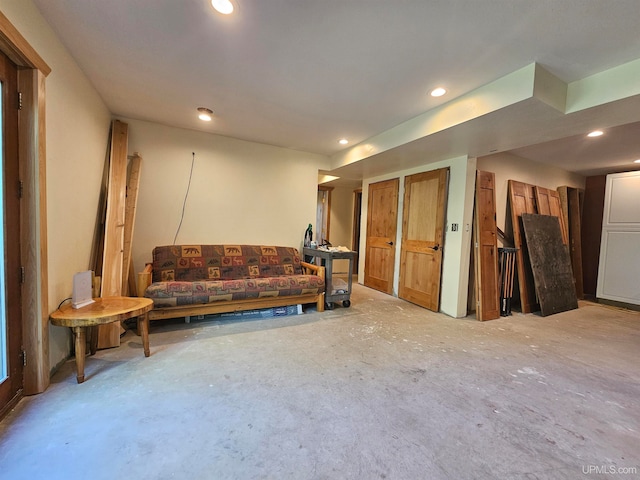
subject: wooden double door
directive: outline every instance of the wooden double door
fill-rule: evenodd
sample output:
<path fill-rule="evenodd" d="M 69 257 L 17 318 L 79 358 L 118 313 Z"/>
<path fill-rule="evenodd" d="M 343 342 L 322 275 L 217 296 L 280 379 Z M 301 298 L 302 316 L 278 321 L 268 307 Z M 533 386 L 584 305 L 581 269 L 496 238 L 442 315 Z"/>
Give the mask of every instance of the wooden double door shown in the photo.
<path fill-rule="evenodd" d="M 440 169 L 405 177 L 404 190 L 398 297 L 434 311 L 439 311 L 443 247 L 448 179 L 449 169 Z M 399 190 L 399 178 L 369 185 L 365 270 L 364 285 L 391 294 L 393 293 L 393 283 L 395 264 Z"/>

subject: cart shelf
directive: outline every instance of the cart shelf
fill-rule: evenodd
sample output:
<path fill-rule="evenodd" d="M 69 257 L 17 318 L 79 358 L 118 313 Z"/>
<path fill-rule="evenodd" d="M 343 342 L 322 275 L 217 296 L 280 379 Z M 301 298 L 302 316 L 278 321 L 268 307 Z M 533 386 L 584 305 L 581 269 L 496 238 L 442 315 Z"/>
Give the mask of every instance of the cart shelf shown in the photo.
<path fill-rule="evenodd" d="M 325 298 L 326 308 L 333 309 L 334 302 L 342 302 L 343 307 L 348 308 L 351 304 L 350 297 L 352 289 L 352 277 L 354 269 L 353 267 L 357 252 L 352 251 L 336 250 L 329 248 L 312 248 L 304 247 L 303 254 L 309 257 L 320 258 L 325 267 Z M 332 262 L 337 259 L 349 259 L 348 278 L 346 283 L 339 279 L 333 280 L 333 267 Z"/>

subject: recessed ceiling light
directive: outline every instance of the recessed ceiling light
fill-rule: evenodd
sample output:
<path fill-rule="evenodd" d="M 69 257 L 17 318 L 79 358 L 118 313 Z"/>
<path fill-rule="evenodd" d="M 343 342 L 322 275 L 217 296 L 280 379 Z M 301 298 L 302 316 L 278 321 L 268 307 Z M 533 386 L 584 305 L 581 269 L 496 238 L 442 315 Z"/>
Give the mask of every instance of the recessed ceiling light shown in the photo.
<path fill-rule="evenodd" d="M 348 139 L 344 138 L 341 139 L 337 142 L 342 145 L 347 145 L 349 143 Z"/>
<path fill-rule="evenodd" d="M 638 159 L 633 162 L 636 163 L 640 164 L 640 159 Z"/>
<path fill-rule="evenodd" d="M 591 132 L 586 136 L 591 137 L 598 137 L 602 135 L 603 135 L 603 131 L 600 130 L 596 130 Z"/>
<path fill-rule="evenodd" d="M 439 97 L 444 95 L 446 93 L 446 89 L 442 88 L 443 87 L 438 87 L 431 91 L 431 96 L 435 97 Z"/>
<path fill-rule="evenodd" d="M 211 121 L 212 119 L 213 112 L 211 109 L 204 107 L 198 107 L 197 110 L 199 113 L 198 118 L 203 121 Z"/>
<path fill-rule="evenodd" d="M 212 5 L 215 10 L 222 14 L 227 15 L 232 13 L 234 9 L 233 3 L 229 0 L 211 0 Z"/>

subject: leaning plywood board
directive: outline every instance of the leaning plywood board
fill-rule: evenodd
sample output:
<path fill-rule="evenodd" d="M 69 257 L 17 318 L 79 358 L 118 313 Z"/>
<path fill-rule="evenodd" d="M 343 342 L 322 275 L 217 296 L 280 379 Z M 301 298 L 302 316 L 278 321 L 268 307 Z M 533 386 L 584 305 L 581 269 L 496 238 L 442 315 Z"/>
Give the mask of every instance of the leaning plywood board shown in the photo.
<path fill-rule="evenodd" d="M 128 127 L 126 123 L 115 120 L 112 124 L 108 186 L 107 191 L 107 207 L 106 211 L 102 273 L 101 297 L 122 296 L 122 281 L 124 238 L 127 166 Z M 98 348 L 108 348 L 120 345 L 121 326 L 119 322 L 100 326 L 98 336 Z"/>
<path fill-rule="evenodd" d="M 122 291 L 124 295 L 130 295 L 135 296 L 135 292 L 130 293 L 129 288 L 130 267 L 132 260 L 132 241 L 134 229 L 140 178 L 141 164 L 142 158 L 136 151 L 129 161 L 127 178 L 125 211 L 125 220 L 123 258 Z"/>
<path fill-rule="evenodd" d="M 535 286 L 527 249 L 526 240 L 522 228 L 521 215 L 525 213 L 536 213 L 536 208 L 534 187 L 525 183 L 509 180 L 509 199 L 513 229 L 513 235 L 514 247 L 518 249 L 516 255 L 518 282 L 520 297 L 521 309 L 523 313 L 530 313 L 537 310 L 539 306 L 536 301 L 535 294 Z"/>
<path fill-rule="evenodd" d="M 500 310 L 498 286 L 498 259 L 495 190 L 495 173 L 478 171 L 476 185 L 474 236 L 475 252 L 476 318 L 481 321 L 495 319 L 500 317 Z"/>
<path fill-rule="evenodd" d="M 535 191 L 537 210 L 537 214 L 556 216 L 559 220 L 563 244 L 568 245 L 568 231 L 563 217 L 563 213 L 560 198 L 558 192 L 553 190 L 537 186 L 534 186 Z"/>
<path fill-rule="evenodd" d="M 567 246 L 562 243 L 562 235 L 558 218 L 553 216 L 530 214 L 521 215 L 537 293 L 540 304 L 542 317 L 561 312 L 578 308 L 569 254 Z"/>

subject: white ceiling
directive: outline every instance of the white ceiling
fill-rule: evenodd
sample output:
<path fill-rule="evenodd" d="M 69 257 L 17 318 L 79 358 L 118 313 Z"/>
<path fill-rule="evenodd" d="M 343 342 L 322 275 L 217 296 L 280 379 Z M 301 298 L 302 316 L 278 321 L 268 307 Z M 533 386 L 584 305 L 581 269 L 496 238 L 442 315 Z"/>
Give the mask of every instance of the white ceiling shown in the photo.
<path fill-rule="evenodd" d="M 638 0 L 234 0 L 236 12 L 228 18 L 214 12 L 208 0 L 33 0 L 103 98 L 113 114 L 335 157 L 355 145 L 535 62 L 562 81 L 570 83 L 640 58 L 640 6 Z M 453 127 L 445 134 L 434 134 L 359 163 L 357 168 L 333 169 L 356 178 L 424 160 L 426 152 L 479 155 L 508 150 L 526 158 L 554 164 L 585 175 L 638 168 L 629 162 L 640 157 L 640 108 L 635 108 L 639 98 L 632 97 L 633 107 L 622 101 L 597 112 L 608 129 L 596 142 L 585 142 L 582 128 L 598 124 L 598 116 L 563 115 L 561 119 L 526 121 L 527 112 L 515 107 Z M 216 115 L 210 124 L 199 121 L 195 113 L 198 106 L 210 107 Z M 443 85 L 449 90 L 446 96 L 436 100 L 427 94 L 433 87 Z M 336 142 L 341 137 L 349 138 L 351 146 L 343 147 Z M 627 109 L 624 115 L 614 115 L 617 108 Z M 508 132 L 510 141 L 502 141 Z"/>

